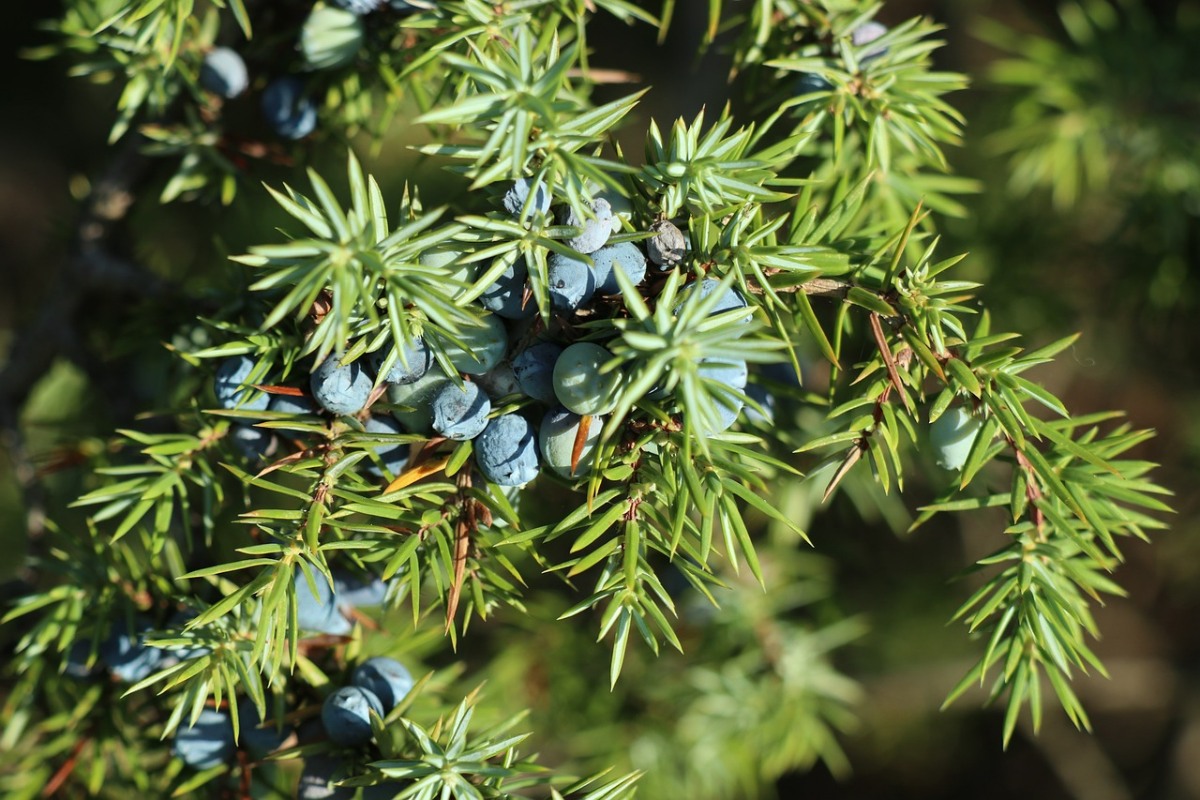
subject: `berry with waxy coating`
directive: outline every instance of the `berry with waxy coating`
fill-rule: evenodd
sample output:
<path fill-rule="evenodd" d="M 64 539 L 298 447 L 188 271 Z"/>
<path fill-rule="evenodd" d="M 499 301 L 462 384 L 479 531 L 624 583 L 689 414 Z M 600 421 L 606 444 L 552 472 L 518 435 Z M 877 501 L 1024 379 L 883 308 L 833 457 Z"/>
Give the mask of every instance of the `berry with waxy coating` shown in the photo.
<path fill-rule="evenodd" d="M 601 346 L 587 342 L 578 342 L 566 348 L 556 361 L 553 373 L 555 395 L 560 403 L 573 413 L 584 415 L 607 414 L 616 407 L 618 392 L 622 382 L 620 373 L 615 370 L 602 374 L 600 370 L 602 366 L 612 360 L 612 354 Z"/>
<path fill-rule="evenodd" d="M 351 776 L 342 760 L 326 754 L 318 754 L 306 758 L 297 791 L 297 800 L 353 800 L 356 790 L 352 787 L 332 786 L 333 782 L 347 779 Z"/>
<path fill-rule="evenodd" d="M 698 362 L 700 366 L 698 372 L 700 376 L 716 382 L 723 386 L 740 391 L 744 389 L 747 383 L 748 373 L 746 362 L 741 360 L 731 360 L 702 358 Z M 730 396 L 722 392 L 712 391 L 711 395 L 718 414 L 718 421 L 716 427 L 710 427 L 707 423 L 701 422 L 698 428 L 702 433 L 713 434 L 729 429 L 736 420 L 744 404 L 742 398 Z"/>
<path fill-rule="evenodd" d="M 880 38 L 888 32 L 888 28 L 879 22 L 872 20 L 854 29 L 851 33 L 851 42 L 856 47 L 862 47 Z M 858 58 L 860 64 L 880 57 L 887 53 L 888 47 L 880 47 L 869 50 Z"/>
<path fill-rule="evenodd" d="M 410 384 L 392 385 L 388 391 L 388 398 L 390 403 L 397 406 L 404 406 L 406 410 L 397 410 L 392 413 L 407 430 L 414 433 L 427 434 L 432 431 L 432 415 L 430 405 L 433 396 L 444 386 L 451 383 L 450 378 L 438 367 L 434 367 L 418 380 Z"/>
<path fill-rule="evenodd" d="M 298 614 L 298 624 L 301 630 L 319 632 L 334 635 L 346 635 L 352 630 L 352 626 L 338 608 L 338 600 L 327 578 L 317 570 L 312 569 L 316 590 L 315 595 L 302 569 L 297 567 L 294 572 L 294 580 Z"/>
<path fill-rule="evenodd" d="M 189 727 L 185 719 L 176 730 L 172 748 L 172 753 L 190 767 L 197 770 L 209 769 L 232 761 L 236 748 L 231 717 L 226 713 L 205 707 L 201 712 L 195 724 Z"/>
<path fill-rule="evenodd" d="M 313 70 L 331 69 L 347 65 L 354 61 L 365 40 L 365 25 L 356 12 L 331 6 L 317 6 L 312 11 L 301 29 L 299 44 L 307 66 Z"/>
<path fill-rule="evenodd" d="M 557 311 L 562 312 L 574 311 L 588 301 L 596 290 L 595 272 L 587 262 L 556 253 L 552 253 L 547 260 L 547 268 L 548 292 L 552 307 Z"/>
<path fill-rule="evenodd" d="M 417 261 L 424 266 L 445 270 L 450 281 L 468 286 L 477 279 L 479 266 L 479 262 L 465 263 L 463 260 L 468 254 L 458 247 L 445 244 L 423 251 Z"/>
<path fill-rule="evenodd" d="M 360 16 L 365 15 L 375 10 L 382 5 L 383 0 L 334 0 L 335 4 L 341 8 Z"/>
<path fill-rule="evenodd" d="M 287 395 L 277 394 L 271 396 L 268 407 L 268 411 L 297 415 L 313 415 L 319 413 L 319 409 L 315 402 L 308 396 Z"/>
<path fill-rule="evenodd" d="M 764 383 L 749 383 L 745 391 L 748 397 L 762 407 L 762 413 L 747 403 L 744 409 L 749 420 L 759 424 L 773 424 L 780 397 L 789 397 L 788 390 L 795 390 L 801 386 L 800 377 L 790 360 L 763 365 L 757 374 Z"/>
<path fill-rule="evenodd" d="M 277 443 L 275 438 L 271 431 L 251 426 L 237 425 L 230 432 L 233 441 L 237 448 L 248 461 L 257 461 L 273 454 Z"/>
<path fill-rule="evenodd" d="M 100 655 L 114 677 L 124 683 L 136 683 L 150 676 L 161 666 L 166 654 L 164 649 L 147 645 L 143 634 L 153 628 L 148 620 L 140 619 L 135 634 L 130 634 L 123 623 L 114 626 L 107 639 L 101 646 Z"/>
<path fill-rule="evenodd" d="M 227 358 L 217 370 L 214 380 L 214 391 L 221 407 L 230 410 L 236 409 L 257 411 L 264 410 L 268 407 L 270 399 L 265 393 L 249 387 L 251 374 L 254 368 L 254 360 L 244 354 Z"/>
<path fill-rule="evenodd" d="M 248 88 L 249 78 L 246 64 L 240 55 L 232 49 L 224 47 L 217 47 L 207 53 L 204 58 L 199 75 L 199 83 L 203 88 L 226 99 L 236 98 Z"/>
<path fill-rule="evenodd" d="M 578 215 L 574 210 L 568 207 L 561 224 L 582 229 L 580 234 L 564 241 L 567 246 L 583 254 L 589 254 L 597 250 L 605 244 L 611 234 L 612 211 L 609 202 L 602 198 L 596 198 L 590 203 L 594 215 L 593 219 Z"/>
<path fill-rule="evenodd" d="M 619 269 L 636 285 L 644 279 L 646 268 L 646 258 L 637 245 L 631 242 L 621 242 L 616 244 L 606 245 L 592 254 L 597 294 L 610 295 L 621 292 L 614 271 Z"/>
<path fill-rule="evenodd" d="M 406 341 L 396 354 L 394 362 L 383 380 L 388 383 L 397 384 L 408 384 L 416 381 L 427 372 L 433 363 L 433 355 L 422 337 L 416 337 L 410 341 Z M 374 372 L 379 373 L 390 353 L 390 349 L 385 347 L 369 355 L 369 362 Z"/>
<path fill-rule="evenodd" d="M 540 212 L 545 215 L 549 213 L 551 202 L 551 197 L 543 182 L 539 180 L 535 185 L 532 178 L 524 177 L 514 182 L 505 194 L 503 200 L 503 206 L 509 213 L 519 216 L 529 199 L 531 192 L 534 196 L 531 205 L 530 212 Z"/>
<path fill-rule="evenodd" d="M 563 351 L 562 347 L 551 342 L 538 342 L 525 349 L 513 359 L 513 370 L 522 391 L 529 396 L 543 403 L 552 405 L 558 402 L 554 389 L 554 366 Z"/>
<path fill-rule="evenodd" d="M 394 444 L 382 444 L 376 445 L 372 448 L 383 464 L 384 469 L 393 476 L 398 475 L 403 469 L 408 460 L 409 450 L 409 444 L 401 441 Z M 374 415 L 364 423 L 365 432 L 379 434 L 403 434 L 404 430 L 394 417 L 387 415 Z M 365 464 L 368 472 L 379 477 L 383 477 L 383 472 L 372 462 L 368 460 L 360 463 Z"/>
<path fill-rule="evenodd" d="M 293 733 L 293 727 L 285 722 L 281 727 L 275 717 L 275 713 L 271 702 L 267 703 L 265 718 L 260 715 L 256 706 L 249 698 L 244 698 L 238 703 L 239 721 L 239 744 L 254 758 L 259 759 L 280 748 Z"/>
<path fill-rule="evenodd" d="M 700 297 L 693 302 L 702 302 L 721 286 L 721 280 L 706 278 L 700 281 L 690 283 L 680 291 L 679 300 L 674 308 L 677 315 L 684 304 L 698 291 Z M 737 309 L 748 308 L 748 303 L 736 287 L 731 286 L 725 290 L 711 311 L 710 316 Z M 738 321 L 743 324 L 748 324 L 750 320 L 750 315 Z"/>
<path fill-rule="evenodd" d="M 303 81 L 293 76 L 285 76 L 273 80 L 264 90 L 261 101 L 263 114 L 268 123 L 277 134 L 286 138 L 296 140 L 306 137 L 315 129 L 317 121 L 317 106 L 306 93 Z"/>
<path fill-rule="evenodd" d="M 699 365 L 698 373 L 702 378 L 706 378 L 733 389 L 740 390 L 745 388 L 748 377 L 748 369 L 745 360 L 733 360 L 710 358 L 702 358 L 697 361 Z"/>
<path fill-rule="evenodd" d="M 578 462 L 572 474 L 572 460 L 581 422 L 581 417 L 560 406 L 548 411 L 542 421 L 539 431 L 539 445 L 543 463 L 564 477 L 577 478 L 588 474 L 604 423 L 604 417 L 591 417 L 580 452 Z"/>
<path fill-rule="evenodd" d="M 373 382 L 372 378 L 358 360 L 344 365 L 340 364 L 340 355 L 335 353 L 329 355 L 310 376 L 310 387 L 314 398 L 321 407 L 335 414 L 344 415 L 357 413 L 365 407 L 370 396 Z"/>
<path fill-rule="evenodd" d="M 475 382 L 487 393 L 490 398 L 501 398 L 521 393 L 521 388 L 515 376 L 512 364 L 508 359 L 504 359 L 489 372 L 475 377 Z"/>
<path fill-rule="evenodd" d="M 769 425 L 774 423 L 776 402 L 775 397 L 763 384 L 753 383 L 747 386 L 746 391 L 747 396 L 761 407 L 761 412 L 748 403 L 745 407 L 746 417 L 752 422 Z"/>
<path fill-rule="evenodd" d="M 707 422 L 698 419 L 697 430 L 704 435 L 715 435 L 729 429 L 737 419 L 745 403 L 739 398 L 729 397 L 722 395 L 714 395 L 713 399 L 715 408 L 717 412 L 716 424 L 712 426 Z"/>
<path fill-rule="evenodd" d="M 649 231 L 655 235 L 646 241 L 646 251 L 650 260 L 664 270 L 668 269 L 682 262 L 687 253 L 686 240 L 679 228 L 669 221 L 663 220 L 651 224 Z"/>
<path fill-rule="evenodd" d="M 477 467 L 488 481 L 503 486 L 521 486 L 535 479 L 539 473 L 537 450 L 532 426 L 519 414 L 511 413 L 493 418 L 474 442 L 474 454 Z"/>
<path fill-rule="evenodd" d="M 617 234 L 625 227 L 623 223 L 633 224 L 634 210 L 632 202 L 628 198 L 616 191 L 603 190 L 594 196 L 602 198 L 609 203 L 612 216 L 610 226 L 612 234 Z"/>
<path fill-rule="evenodd" d="M 415 682 L 409 670 L 397 660 L 389 657 L 379 656 L 368 659 L 357 667 L 353 673 L 352 684 L 370 691 L 380 700 L 385 713 L 390 712 L 408 693 L 413 687 Z"/>
<path fill-rule="evenodd" d="M 479 375 L 489 372 L 498 365 L 507 353 L 508 345 L 508 334 L 499 316 L 489 313 L 482 318 L 480 326 L 461 327 L 456 336 L 462 343 L 462 347 L 448 339 L 442 339 L 443 350 L 453 366 L 461 372 L 471 375 Z"/>
<path fill-rule="evenodd" d="M 340 570 L 334 572 L 334 592 L 340 604 L 348 605 L 356 608 L 361 607 L 374 607 L 382 605 L 386 598 L 388 591 L 388 584 L 379 578 L 372 575 L 365 581 L 355 575 Z"/>
<path fill-rule="evenodd" d="M 371 710 L 381 717 L 385 714 L 380 698 L 373 692 L 360 686 L 346 686 L 335 691 L 327 697 L 322 707 L 321 720 L 328 736 L 336 744 L 347 747 L 353 747 L 367 743 L 373 736 L 369 716 Z"/>
<path fill-rule="evenodd" d="M 462 441 L 476 437 L 483 431 L 487 424 L 487 417 L 491 410 L 490 398 L 473 382 L 465 382 L 461 388 L 451 383 L 445 386 L 432 398 L 431 405 L 433 416 L 432 426 L 435 431 L 449 439 Z"/>
<path fill-rule="evenodd" d="M 527 265 L 524 257 L 518 257 L 515 262 L 509 265 L 498 277 L 479 297 L 480 304 L 486 309 L 506 319 L 524 319 L 534 316 L 537 312 L 537 303 L 530 297 L 527 301 L 525 297 L 528 274 Z"/>
<path fill-rule="evenodd" d="M 830 82 L 821 76 L 814 73 L 804 73 L 793 83 L 793 94 L 798 97 L 819 92 L 828 92 L 834 87 Z"/>
<path fill-rule="evenodd" d="M 89 637 L 76 639 L 67 653 L 63 661 L 62 673 L 76 679 L 84 679 L 90 677 L 94 670 L 95 662 L 89 667 L 92 643 Z"/>
<path fill-rule="evenodd" d="M 168 655 L 181 661 L 208 655 L 211 651 L 210 647 L 203 645 L 183 646 L 170 647 L 165 651 Z M 168 621 L 167 628 L 178 631 L 180 637 L 187 637 L 183 630 L 190 621 L 198 616 L 199 612 L 193 609 L 185 609 L 174 614 Z"/>
<path fill-rule="evenodd" d="M 954 471 L 960 470 L 964 465 L 982 425 L 981 419 L 969 413 L 967 409 L 960 405 L 945 411 L 930 427 L 930 441 L 933 448 L 936 464 L 944 470 Z"/>
<path fill-rule="evenodd" d="M 762 375 L 766 378 L 784 385 L 789 388 L 795 388 L 801 385 L 800 377 L 796 370 L 795 366 L 789 361 L 785 361 L 768 364 L 762 367 Z"/>

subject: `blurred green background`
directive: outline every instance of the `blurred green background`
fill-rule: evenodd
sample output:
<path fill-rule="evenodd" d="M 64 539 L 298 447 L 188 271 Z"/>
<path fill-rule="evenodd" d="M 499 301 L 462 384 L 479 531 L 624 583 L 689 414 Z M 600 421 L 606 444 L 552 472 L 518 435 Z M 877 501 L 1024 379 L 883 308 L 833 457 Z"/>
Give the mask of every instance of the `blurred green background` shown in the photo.
<path fill-rule="evenodd" d="M 1094 736 L 1080 735 L 1053 709 L 1037 738 L 1024 721 L 1006 754 L 1000 747 L 1001 713 L 978 709 L 980 695 L 970 695 L 942 713 L 937 708 L 976 655 L 962 628 L 945 624 L 972 586 L 947 580 L 998 544 L 997 519 L 981 514 L 937 520 L 906 536 L 887 523 L 932 497 L 940 477 L 925 460 L 927 479 L 911 474 L 905 497 L 866 519 L 845 494 L 817 513 L 809 528 L 816 554 L 801 555 L 821 598 L 804 609 L 805 620 L 852 618 L 867 631 L 838 653 L 837 665 L 861 685 L 854 728 L 841 738 L 852 772 L 835 778 L 824 764 L 779 780 L 780 796 L 926 798 L 1200 798 L 1200 533 L 1192 488 L 1200 471 L 1200 334 L 1195 323 L 1200 272 L 1200 3 L 1144 2 L 1105 38 L 1075 50 L 1070 74 L 1042 73 L 1047 96 L 1067 85 L 1094 88 L 1075 97 L 1079 125 L 1092 124 L 1110 171 L 1065 200 L 1045 186 L 1013 187 L 1003 135 L 1039 125 L 1037 107 L 1013 107 L 1016 94 L 988 79 L 1002 52 L 986 41 L 985 20 L 1067 43 L 1067 28 L 1051 3 L 974 0 L 887 2 L 878 17 L 887 24 L 925 13 L 947 26 L 938 67 L 968 73 L 974 87 L 950 99 L 969 119 L 964 147 L 950 153 L 957 173 L 981 181 L 982 191 L 965 198 L 966 217 L 941 220 L 944 253 L 970 251 L 962 277 L 981 281 L 998 329 L 1021 331 L 1034 347 L 1078 330 L 1084 337 L 1056 363 L 1036 376 L 1077 414 L 1124 408 L 1135 425 L 1160 432 L 1137 455 L 1162 464 L 1156 479 L 1175 491 L 1176 518 L 1152 545 L 1131 543 L 1117 578 L 1130 593 L 1095 612 L 1104 637 L 1095 647 L 1112 677 L 1082 677 L 1075 687 L 1093 716 Z M 21 49 L 47 43 L 35 23 L 58 12 L 59 3 L 9 3 L 0 36 L 0 276 L 0 364 L 15 334 L 44 308 L 70 250 L 78 200 L 113 153 L 105 143 L 115 101 L 114 89 L 66 77 L 66 62 L 23 60 Z M 170 355 L 160 344 L 180 308 L 146 307 L 116 292 L 80 309 L 62 359 L 42 378 L 22 416 L 52 517 L 69 524 L 67 505 L 83 484 L 76 460 L 159 398 L 172 375 Z M 155 205 L 165 174 L 155 176 L 115 243 L 161 274 L 181 283 L 204 313 L 204 291 L 230 254 L 260 242 L 283 220 L 255 187 L 286 172 L 248 175 L 243 198 L 254 213 L 227 214 L 194 204 Z M 724 104 L 726 65 L 718 51 L 696 60 L 703 14 L 698 3 L 681 3 L 670 36 L 658 47 L 651 32 L 598 21 L 596 64 L 636 72 L 652 89 L 627 127 L 626 150 L 637 152 L 649 114 L 662 122 Z M 604 689 L 569 676 L 530 674 L 526 660 L 503 658 L 514 631 L 538 651 L 575 654 L 555 661 L 564 674 L 608 660 L 589 632 L 550 623 L 538 628 L 507 615 L 508 634 L 470 639 L 460 658 L 480 668 L 493 657 L 492 680 L 515 680 L 508 701 L 533 705 L 532 728 L 566 734 L 574 724 L 558 710 Z M 415 180 L 430 204 L 454 198 L 464 184 L 405 152 L 403 125 L 366 166 L 390 186 Z M 15 576 L 25 547 L 25 510 L 7 453 L 0 452 L 0 580 Z M 539 740 L 550 763 L 604 751 L 603 741 Z M 622 680 L 658 680 L 682 660 L 674 654 L 657 664 L 638 652 Z M 635 727 L 640 707 L 617 710 L 602 697 L 595 715 Z M 629 763 L 652 768 L 653 742 L 643 741 Z M 548 596 L 530 604 L 552 619 L 563 601 Z M 1068 154 L 1050 151 L 1046 161 L 1066 168 Z"/>

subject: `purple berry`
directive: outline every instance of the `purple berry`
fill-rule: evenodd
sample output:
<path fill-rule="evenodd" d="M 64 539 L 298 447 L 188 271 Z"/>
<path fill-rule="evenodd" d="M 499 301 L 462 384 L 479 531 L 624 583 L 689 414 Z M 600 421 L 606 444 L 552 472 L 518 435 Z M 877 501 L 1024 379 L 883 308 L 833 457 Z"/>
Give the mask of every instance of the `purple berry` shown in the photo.
<path fill-rule="evenodd" d="M 178 646 L 167 648 L 165 652 L 170 656 L 182 661 L 207 655 L 211 652 L 211 648 L 204 645 Z M 188 622 L 197 617 L 199 612 L 193 609 L 186 609 L 175 614 L 169 619 L 167 627 L 177 632 L 176 636 L 180 638 L 188 638 L 188 634 L 183 631 Z"/>
<path fill-rule="evenodd" d="M 437 0 L 388 0 L 389 6 L 395 11 L 403 13 L 410 13 L 431 8 Z"/>
<path fill-rule="evenodd" d="M 702 358 L 697 361 L 699 365 L 698 373 L 701 378 L 706 378 L 719 384 L 739 391 L 745 388 L 748 376 L 748 371 L 746 362 L 742 360 L 732 360 L 708 358 Z"/>
<path fill-rule="evenodd" d="M 742 391 L 746 386 L 748 374 L 746 361 L 702 358 L 698 362 L 700 366 L 698 373 L 702 379 L 706 379 L 733 390 Z M 698 426 L 701 432 L 712 435 L 728 429 L 736 420 L 744 404 L 742 398 L 715 389 L 709 393 L 718 413 L 719 422 L 715 428 L 702 423 Z"/>

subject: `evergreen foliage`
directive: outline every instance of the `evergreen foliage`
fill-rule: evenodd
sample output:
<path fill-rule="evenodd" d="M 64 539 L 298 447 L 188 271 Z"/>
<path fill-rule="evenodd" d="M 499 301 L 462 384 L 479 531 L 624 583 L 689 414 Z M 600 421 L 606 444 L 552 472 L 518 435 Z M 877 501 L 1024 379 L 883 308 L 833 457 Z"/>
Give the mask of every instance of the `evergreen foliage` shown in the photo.
<path fill-rule="evenodd" d="M 552 796 L 604 800 L 633 796 L 639 773 L 569 777 L 547 771 L 534 757 L 544 743 L 495 711 L 469 669 L 448 655 L 502 620 L 586 630 L 581 661 L 608 660 L 607 676 L 588 691 L 684 709 L 674 728 L 648 725 L 619 739 L 655 755 L 646 796 L 750 796 L 785 772 L 823 761 L 835 772 L 848 768 L 837 737 L 851 726 L 858 687 L 835 667 L 832 653 L 865 632 L 860 621 L 808 622 L 797 611 L 832 593 L 829 576 L 796 553 L 809 545 L 797 499 L 902 492 L 909 472 L 952 466 L 949 485 L 915 517 L 913 530 L 938 514 L 1002 509 L 993 554 L 970 567 L 987 578 L 955 615 L 976 643 L 977 662 L 945 702 L 980 684 L 1004 707 L 1004 744 L 1025 712 L 1037 727 L 1050 703 L 1089 728 L 1071 679 L 1104 666 L 1090 649 L 1093 604 L 1124 592 L 1113 576 L 1128 540 L 1149 538 L 1169 511 L 1149 463 L 1129 453 L 1152 435 L 1110 412 L 1076 416 L 1028 373 L 1071 347 L 1075 337 L 1024 346 L 980 305 L 984 287 L 959 276 L 963 255 L 943 252 L 937 221 L 965 213 L 960 197 L 980 187 L 949 173 L 945 149 L 959 144 L 964 121 L 947 97 L 967 79 L 932 69 L 939 25 L 914 17 L 859 45 L 853 33 L 878 15 L 880 3 L 783 0 L 709 4 L 710 44 L 730 49 L 740 105 L 649 123 L 643 153 L 626 155 L 617 140 L 643 93 L 595 103 L 588 24 L 595 14 L 664 29 L 682 6 L 607 0 L 436 0 L 353 5 L 365 32 L 351 51 L 308 63 L 296 48 L 311 3 L 68 0 L 41 55 L 71 59 L 73 72 L 122 86 L 110 141 L 143 149 L 167 175 L 161 202 L 241 204 L 260 188 L 245 179 L 247 160 L 293 164 L 291 179 L 264 187 L 289 220 L 219 266 L 207 316 L 181 310 L 170 348 L 191 381 L 157 414 L 168 426 L 123 429 L 90 461 L 83 524 L 50 525 L 34 585 L 2 618 L 21 632 L 2 720 L 0 790 L 6 796 L 173 795 L 231 787 L 245 796 L 294 796 L 299 760 L 339 754 L 345 787 L 374 787 L 403 798 Z M 450 394 L 497 368 L 516 335 L 595 345 L 596 415 L 578 418 L 570 468 L 545 469 L 522 491 L 489 482 L 475 465 L 477 442 L 412 426 L 397 434 L 368 425 L 367 411 L 278 406 L 214 395 L 213 378 L 234 358 L 246 359 L 234 387 L 307 402 L 316 365 L 353 366 L 371 379 L 369 414 L 422 411 L 434 384 Z M 1002 136 L 1020 190 L 1048 184 L 1063 203 L 1103 177 L 1110 141 L 1058 137 L 1083 96 L 1044 98 L 1035 80 L 1067 57 L 1057 48 L 1019 48 L 1034 55 L 998 68 L 1043 122 Z M 649 264 L 643 281 L 613 267 L 615 286 L 570 313 L 554 308 L 549 261 L 554 254 L 593 264 L 579 242 L 592 224 L 604 224 L 601 200 L 613 209 L 610 243 L 644 247 L 666 221 L 687 235 L 679 264 Z M 271 79 L 293 74 L 319 108 L 317 132 L 291 143 L 233 114 L 235 102 L 202 87 L 204 55 L 221 42 L 249 65 L 251 105 Z M 419 680 L 392 709 L 368 715 L 375 744 L 341 749 L 310 723 L 369 655 L 398 656 Z M 353 150 L 403 124 L 422 131 L 418 150 L 470 184 L 460 205 L 427 208 L 415 183 L 391 197 Z M 285 720 L 298 734 L 265 758 L 248 752 L 193 770 L 171 755 L 176 735 L 219 707 L 244 742 L 251 705 L 263 727 Z M 502 327 L 476 300 L 523 260 L 534 318 Z M 153 656 L 153 668 L 117 682 L 109 642 L 122 635 Z M 516 391 L 491 396 L 491 419 L 514 413 L 541 427 L 546 403 Z M 1064 16 L 1083 47 L 1114 25 L 1104 2 Z M 392 393 L 384 377 L 416 357 L 418 339 L 432 352 L 428 375 Z M 380 612 L 337 604 L 349 585 L 387 584 Z M 345 635 L 304 622 L 321 596 L 347 618 Z M 929 425 L 950 414 L 969 434 L 931 442 Z M 729 382 L 711 363 L 746 365 L 750 383 Z M 345 171 L 323 173 L 314 151 L 335 152 Z M 262 431 L 261 450 L 246 450 L 246 430 Z M 555 698 L 565 716 L 587 697 Z M 662 660 L 630 659 L 639 646 Z"/>

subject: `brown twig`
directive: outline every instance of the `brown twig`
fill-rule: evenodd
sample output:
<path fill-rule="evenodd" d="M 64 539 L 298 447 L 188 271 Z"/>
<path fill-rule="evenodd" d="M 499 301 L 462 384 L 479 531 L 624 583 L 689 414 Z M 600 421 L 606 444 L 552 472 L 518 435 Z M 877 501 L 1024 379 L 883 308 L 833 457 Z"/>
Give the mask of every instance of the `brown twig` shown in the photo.
<path fill-rule="evenodd" d="M 899 394 L 906 409 L 911 410 L 907 394 L 904 390 L 893 354 L 883 331 L 881 319 L 878 313 L 872 312 L 869 317 L 871 332 L 886 368 L 892 385 Z"/>
<path fill-rule="evenodd" d="M 804 283 L 780 287 L 771 287 L 776 294 L 783 294 L 801 292 L 809 296 L 839 299 L 845 299 L 852 285 L 848 282 L 830 278 L 815 278 Z M 754 294 L 764 294 L 766 290 L 756 282 L 748 281 L 748 290 Z M 763 270 L 766 275 L 778 274 L 782 270 L 774 269 Z"/>
<path fill-rule="evenodd" d="M 73 772 L 83 749 L 91 742 L 91 736 L 84 736 L 76 743 L 67 759 L 46 784 L 41 793 L 42 797 L 53 797 Z"/>

